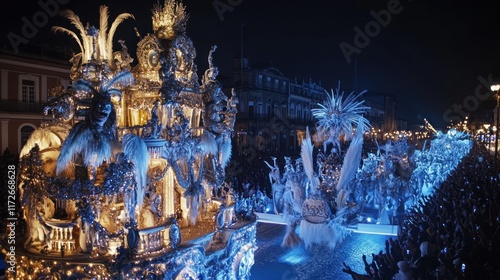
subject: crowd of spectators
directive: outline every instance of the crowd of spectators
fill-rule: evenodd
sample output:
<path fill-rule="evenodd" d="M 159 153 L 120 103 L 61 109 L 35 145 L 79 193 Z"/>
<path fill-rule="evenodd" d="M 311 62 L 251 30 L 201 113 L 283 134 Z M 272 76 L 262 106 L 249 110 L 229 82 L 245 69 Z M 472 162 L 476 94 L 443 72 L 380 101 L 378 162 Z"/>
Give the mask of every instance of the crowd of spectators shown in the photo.
<path fill-rule="evenodd" d="M 371 253 L 371 262 L 365 254 L 362 258 L 366 272 L 355 272 L 345 262 L 343 271 L 351 275 L 353 279 L 375 279 L 379 280 L 394 279 L 500 279 L 500 161 L 496 166 L 493 157 L 481 144 L 475 144 L 470 152 L 434 194 L 433 196 L 425 196 L 407 213 L 405 218 L 400 224 L 397 238 L 386 240 L 385 252 Z"/>

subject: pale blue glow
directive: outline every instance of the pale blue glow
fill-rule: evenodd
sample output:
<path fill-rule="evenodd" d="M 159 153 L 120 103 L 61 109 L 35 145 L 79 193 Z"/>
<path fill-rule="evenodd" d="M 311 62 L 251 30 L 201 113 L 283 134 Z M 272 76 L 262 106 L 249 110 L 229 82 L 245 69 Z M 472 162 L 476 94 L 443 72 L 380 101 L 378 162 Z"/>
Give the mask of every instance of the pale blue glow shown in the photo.
<path fill-rule="evenodd" d="M 280 262 L 287 263 L 291 265 L 294 265 L 305 262 L 307 259 L 307 255 L 303 247 L 302 246 L 298 246 L 288 251 L 282 256 L 279 259 Z"/>

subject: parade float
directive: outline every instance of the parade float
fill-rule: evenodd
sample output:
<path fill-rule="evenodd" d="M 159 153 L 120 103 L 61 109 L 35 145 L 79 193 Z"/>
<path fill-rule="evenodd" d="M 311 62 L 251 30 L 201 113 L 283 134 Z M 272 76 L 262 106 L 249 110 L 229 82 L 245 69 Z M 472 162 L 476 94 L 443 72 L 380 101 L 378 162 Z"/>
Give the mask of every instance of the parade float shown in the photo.
<path fill-rule="evenodd" d="M 262 195 L 255 196 L 254 202 L 256 211 L 263 209 L 272 201 L 272 209 L 266 213 L 256 213 L 260 218 L 278 221 L 287 225 L 287 230 L 283 238 L 282 247 L 293 247 L 303 243 L 307 249 L 317 245 L 333 248 L 345 238 L 349 233 L 362 227 L 373 233 L 393 235 L 397 234 L 397 227 L 404 215 L 417 205 L 419 200 L 434 193 L 472 148 L 472 142 L 468 134 L 452 129 L 445 133 L 433 129 L 434 139 L 422 141 L 421 149 L 411 149 L 408 138 L 401 135 L 398 140 L 386 139 L 383 144 L 369 135 L 369 122 L 363 115 L 369 109 L 360 98 L 364 92 L 345 94 L 339 87 L 326 97 L 326 101 L 311 110 L 317 121 L 314 136 L 306 130 L 306 138 L 302 140 L 300 158 L 284 157 L 284 167 L 280 168 L 275 157 L 272 162 L 264 161 L 269 168 L 269 181 L 272 187 L 272 198 Z M 374 152 L 363 152 L 363 146 L 366 139 L 376 144 Z"/>
<path fill-rule="evenodd" d="M 212 196 L 225 182 L 225 169 L 231 156 L 231 140 L 238 102 L 235 92 L 225 95 L 216 79 L 218 71 L 213 62 L 214 45 L 208 55 L 209 67 L 199 81 L 195 63 L 196 51 L 186 32 L 188 17 L 184 5 L 174 0 L 167 0 L 152 9 L 153 33 L 142 37 L 137 46 L 137 64 L 132 66 L 133 59 L 124 41 L 120 40 L 121 50 L 113 50 L 115 32 L 121 22 L 136 17 L 128 13 L 121 13 L 108 27 L 109 7 L 100 6 L 98 26 L 84 25 L 73 11 L 63 11 L 73 28 L 53 27 L 53 31 L 74 37 L 81 51 L 72 58 L 71 86 L 68 90 L 60 86 L 53 89 L 46 112 L 53 114 L 54 119 L 34 132 L 20 153 L 19 178 L 20 203 L 24 235 L 19 237 L 15 273 L 8 271 L 10 279 L 247 279 L 249 275 L 255 249 L 256 220 L 251 210 L 236 202 L 230 191 L 224 198 Z"/>

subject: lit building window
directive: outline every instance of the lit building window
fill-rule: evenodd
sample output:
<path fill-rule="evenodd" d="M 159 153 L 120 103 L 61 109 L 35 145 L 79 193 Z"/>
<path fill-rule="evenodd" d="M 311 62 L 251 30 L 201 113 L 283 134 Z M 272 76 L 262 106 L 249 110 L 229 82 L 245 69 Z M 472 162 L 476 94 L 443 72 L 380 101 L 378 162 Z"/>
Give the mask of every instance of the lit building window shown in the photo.
<path fill-rule="evenodd" d="M 24 80 L 23 78 L 21 87 L 22 93 L 22 102 L 33 103 L 35 102 L 35 82 L 32 80 Z"/>

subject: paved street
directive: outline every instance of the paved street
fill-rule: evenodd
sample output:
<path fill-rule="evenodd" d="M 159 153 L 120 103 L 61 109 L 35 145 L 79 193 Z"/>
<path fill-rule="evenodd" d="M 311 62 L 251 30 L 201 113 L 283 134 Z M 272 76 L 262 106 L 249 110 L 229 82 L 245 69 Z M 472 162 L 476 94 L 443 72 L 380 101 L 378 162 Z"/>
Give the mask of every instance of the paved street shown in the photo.
<path fill-rule="evenodd" d="M 308 251 L 302 245 L 292 249 L 287 249 L 280 246 L 286 229 L 284 225 L 271 224 L 267 223 L 258 223 L 257 228 L 257 244 L 258 248 L 255 253 L 255 263 L 251 270 L 251 280 L 305 280 L 309 279 L 322 280 L 352 279 L 352 277 L 342 271 L 343 266 L 341 262 L 345 261 L 355 272 L 364 273 L 364 268 L 362 264 L 362 255 L 367 254 L 368 261 L 371 261 L 371 253 L 376 253 L 384 249 L 384 243 L 390 236 L 355 233 L 351 233 L 342 243 L 337 245 L 335 249 L 331 249 L 317 246 Z"/>

